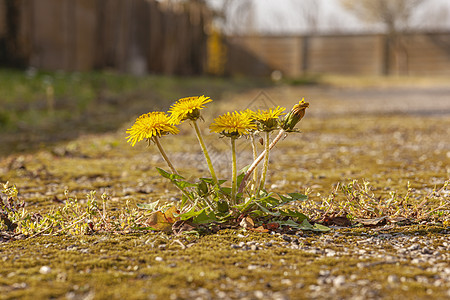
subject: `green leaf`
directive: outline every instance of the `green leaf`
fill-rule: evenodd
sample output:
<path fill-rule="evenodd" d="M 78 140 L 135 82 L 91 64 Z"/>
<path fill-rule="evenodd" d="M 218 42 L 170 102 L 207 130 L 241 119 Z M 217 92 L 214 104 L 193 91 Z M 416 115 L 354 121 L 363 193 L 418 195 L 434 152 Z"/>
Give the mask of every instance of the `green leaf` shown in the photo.
<path fill-rule="evenodd" d="M 185 220 L 196 217 L 196 216 L 200 214 L 204 209 L 197 211 L 196 212 L 195 207 L 192 208 L 187 212 L 179 215 L 179 216 L 181 220 Z"/>
<path fill-rule="evenodd" d="M 160 168 L 156 167 L 157 170 L 160 174 L 162 176 L 165 178 L 170 179 L 170 176 L 171 174 Z"/>
<path fill-rule="evenodd" d="M 297 222 L 300 222 L 308 218 L 307 217 L 307 216 L 302 213 L 298 212 L 299 211 L 292 210 L 286 209 L 288 210 L 280 210 L 280 214 L 283 216 L 287 216 L 290 217 L 295 218 Z"/>
<path fill-rule="evenodd" d="M 217 206 L 217 208 L 218 212 L 224 214 L 229 212 L 229 206 L 227 202 L 225 201 L 218 201 Z"/>
<path fill-rule="evenodd" d="M 200 180 L 205 182 L 211 185 L 215 185 L 215 183 L 213 179 L 209 178 L 199 178 Z M 227 181 L 225 180 L 218 180 L 218 185 L 220 185 L 224 183 L 225 182 Z"/>
<path fill-rule="evenodd" d="M 204 196 L 208 194 L 209 190 L 208 188 L 208 184 L 204 181 L 201 180 L 201 181 L 197 183 L 197 191 L 200 196 Z"/>
<path fill-rule="evenodd" d="M 247 165 L 247 166 L 243 168 L 243 169 L 239 171 L 237 178 L 237 186 L 239 187 L 242 181 L 245 176 L 247 171 L 250 166 L 251 165 Z"/>
<path fill-rule="evenodd" d="M 206 208 L 199 210 L 195 210 L 195 208 L 192 208 L 191 210 L 185 213 L 179 215 L 180 219 L 183 220 L 191 219 L 192 217 L 192 222 L 197 224 L 210 223 L 218 220 L 214 214 L 212 212 L 208 213 L 207 212 Z"/>
<path fill-rule="evenodd" d="M 221 190 L 223 193 L 229 196 L 231 195 L 231 193 L 232 189 L 228 187 L 222 187 Z"/>
<path fill-rule="evenodd" d="M 289 226 L 295 229 L 297 229 L 307 231 L 326 232 L 330 230 L 331 229 L 323 225 L 315 223 L 317 224 L 314 225 L 310 224 L 308 220 L 306 219 L 300 224 L 291 220 L 283 221 L 276 221 L 282 226 Z"/>
<path fill-rule="evenodd" d="M 309 198 L 305 195 L 298 193 L 288 193 L 288 196 L 280 195 L 282 194 L 276 194 L 280 197 L 280 201 L 281 200 L 277 206 L 281 206 L 291 202 L 298 201 L 304 201 L 308 199 Z"/>
<path fill-rule="evenodd" d="M 203 209 L 200 214 L 193 218 L 193 223 L 202 224 L 206 223 L 210 223 L 218 220 L 212 212 L 208 213 L 207 214 L 205 209 Z"/>
<path fill-rule="evenodd" d="M 269 194 L 268 194 L 264 197 L 256 200 L 256 202 L 260 204 L 265 206 L 266 208 L 271 209 L 276 207 L 279 206 L 280 202 L 280 200 L 275 198 L 271 196 L 273 194 L 271 193 Z"/>
<path fill-rule="evenodd" d="M 158 200 L 151 203 L 145 204 L 139 204 L 141 203 L 136 204 L 138 208 L 148 210 L 154 211 L 158 207 L 159 203 L 160 200 Z"/>
<path fill-rule="evenodd" d="M 280 224 L 280 226 L 287 226 L 291 227 L 295 229 L 302 229 L 300 224 L 295 222 L 292 220 L 288 220 L 286 221 L 278 221 L 276 222 Z M 308 229 L 303 229 L 306 230 Z"/>
<path fill-rule="evenodd" d="M 184 190 L 184 188 L 188 187 L 192 187 L 196 186 L 196 185 L 183 180 L 179 180 L 175 181 L 172 181 L 179 189 Z"/>
<path fill-rule="evenodd" d="M 295 199 L 292 201 L 304 201 L 308 200 L 308 196 L 300 193 L 288 193 L 289 196 L 293 199 Z"/>
<path fill-rule="evenodd" d="M 275 217 L 280 216 L 280 212 L 278 211 L 272 211 L 268 209 L 259 203 L 257 202 L 254 203 L 261 209 L 259 210 L 263 211 L 266 215 L 277 216 Z M 251 211 L 250 213 L 252 213 Z"/>
<path fill-rule="evenodd" d="M 160 175 L 172 181 L 179 179 L 185 179 L 181 175 L 175 174 L 170 173 L 160 168 L 156 167 L 157 171 L 161 174 Z"/>
<path fill-rule="evenodd" d="M 325 232 L 332 230 L 328 227 L 321 224 L 316 223 L 314 226 L 314 231 Z"/>

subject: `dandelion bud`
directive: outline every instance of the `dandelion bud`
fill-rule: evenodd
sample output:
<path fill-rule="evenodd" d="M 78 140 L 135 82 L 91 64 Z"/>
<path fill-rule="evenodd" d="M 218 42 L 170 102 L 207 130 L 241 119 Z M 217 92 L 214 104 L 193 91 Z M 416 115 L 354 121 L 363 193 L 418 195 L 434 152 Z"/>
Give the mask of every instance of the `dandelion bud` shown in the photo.
<path fill-rule="evenodd" d="M 294 128 L 300 120 L 304 117 L 306 108 L 310 107 L 309 106 L 309 103 L 305 102 L 303 98 L 302 99 L 302 100 L 292 108 L 292 109 L 285 117 L 282 121 L 280 127 L 284 130 L 288 132 L 291 132 L 296 131 Z"/>

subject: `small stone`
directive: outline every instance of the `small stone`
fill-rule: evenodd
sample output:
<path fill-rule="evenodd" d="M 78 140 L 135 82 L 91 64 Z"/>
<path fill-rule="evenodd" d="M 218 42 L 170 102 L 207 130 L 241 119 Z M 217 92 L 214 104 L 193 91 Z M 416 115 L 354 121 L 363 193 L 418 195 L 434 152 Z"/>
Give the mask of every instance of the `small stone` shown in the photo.
<path fill-rule="evenodd" d="M 286 235 L 282 235 L 282 239 L 286 241 L 287 242 L 291 242 L 292 240 L 292 238 L 290 236 Z"/>
<path fill-rule="evenodd" d="M 27 284 L 25 282 L 22 282 L 18 283 L 13 283 L 12 286 L 13 289 L 23 289 L 27 288 Z"/>
<path fill-rule="evenodd" d="M 263 299 L 264 297 L 264 293 L 262 291 L 258 290 L 254 292 L 254 296 L 258 299 Z"/>
<path fill-rule="evenodd" d="M 290 285 L 288 286 L 292 285 L 292 281 L 289 279 L 282 279 L 281 282 L 281 284 L 286 285 Z"/>
<path fill-rule="evenodd" d="M 267 247 L 271 247 L 273 245 L 272 242 L 266 242 L 264 245 Z"/>
<path fill-rule="evenodd" d="M 240 246 L 236 244 L 232 244 L 231 247 L 233 249 L 237 249 L 242 248 Z"/>
<path fill-rule="evenodd" d="M 409 251 L 414 251 L 419 249 L 420 247 L 420 245 L 418 244 L 413 244 L 407 248 Z"/>
<path fill-rule="evenodd" d="M 423 253 L 421 254 L 432 254 L 433 252 L 427 247 L 423 247 L 425 248 L 422 248 L 421 252 Z"/>
<path fill-rule="evenodd" d="M 387 281 L 392 284 L 393 283 L 398 283 L 400 281 L 397 275 L 392 274 L 387 277 Z"/>
<path fill-rule="evenodd" d="M 42 266 L 39 271 L 40 274 L 49 274 L 51 272 L 51 268 L 48 266 Z"/>
<path fill-rule="evenodd" d="M 162 262 L 164 259 L 161 257 L 155 257 L 155 261 L 160 262 Z"/>
<path fill-rule="evenodd" d="M 333 281 L 333 286 L 338 288 L 343 286 L 344 285 L 346 280 L 344 275 L 340 275 L 336 277 Z"/>

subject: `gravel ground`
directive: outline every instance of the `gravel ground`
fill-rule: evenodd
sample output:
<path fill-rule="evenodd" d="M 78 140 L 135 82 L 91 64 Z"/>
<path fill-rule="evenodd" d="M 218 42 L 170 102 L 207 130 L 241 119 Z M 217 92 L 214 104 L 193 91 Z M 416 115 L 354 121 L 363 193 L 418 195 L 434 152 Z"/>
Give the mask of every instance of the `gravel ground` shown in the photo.
<path fill-rule="evenodd" d="M 386 294 L 386 290 L 408 291 L 411 285 L 417 285 L 426 292 L 426 298 L 434 299 L 441 299 L 435 293 L 434 288 L 447 289 L 446 296 L 450 297 L 450 242 L 449 238 L 450 228 L 440 231 L 438 235 L 433 237 L 416 234 L 394 233 L 382 233 L 381 228 L 371 233 L 356 234 L 348 230 L 343 231 L 335 228 L 332 233 L 318 235 L 309 235 L 302 232 L 292 235 L 272 233 L 277 238 L 264 242 L 251 241 L 238 243 L 229 246 L 237 252 L 244 251 L 259 252 L 274 248 L 287 249 L 293 249 L 303 253 L 312 254 L 315 260 L 323 261 L 325 257 L 335 260 L 351 260 L 352 273 L 343 275 L 341 267 L 324 264 L 317 277 L 317 281 L 313 284 L 308 285 L 306 294 L 297 297 L 294 291 L 305 287 L 304 283 L 291 279 L 285 278 L 280 280 L 285 287 L 284 291 L 272 292 L 265 290 L 257 290 L 250 292 L 245 292 L 236 287 L 233 293 L 226 293 L 219 290 L 213 292 L 203 289 L 189 291 L 189 297 L 204 299 L 297 299 L 301 298 L 316 299 L 371 299 L 390 298 L 395 295 Z M 381 278 L 374 279 L 367 275 L 371 273 L 371 269 L 381 269 L 387 266 L 402 266 L 401 270 L 412 269 L 402 274 L 395 271 L 386 271 Z M 271 264 L 248 264 L 247 268 L 249 272 L 257 272 L 262 269 L 271 269 Z M 304 271 L 297 270 L 295 265 L 289 265 L 285 269 L 297 275 Z M 428 275 L 414 275 L 414 268 Z"/>

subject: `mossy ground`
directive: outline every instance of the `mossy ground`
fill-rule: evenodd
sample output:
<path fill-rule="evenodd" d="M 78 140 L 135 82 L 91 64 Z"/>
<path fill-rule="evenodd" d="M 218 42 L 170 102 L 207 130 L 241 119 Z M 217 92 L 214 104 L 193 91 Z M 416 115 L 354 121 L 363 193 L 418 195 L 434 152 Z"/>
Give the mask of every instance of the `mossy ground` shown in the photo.
<path fill-rule="evenodd" d="M 431 278 L 436 275 L 427 269 L 427 263 L 414 265 L 408 260 L 385 264 L 384 256 L 394 255 L 398 249 L 373 247 L 374 253 L 381 253 L 379 257 L 372 256 L 363 261 L 355 255 L 330 256 L 287 247 L 280 236 L 228 230 L 205 236 L 177 236 L 148 232 L 106 233 L 78 236 L 42 236 L 0 244 L 1 271 L 0 298 L 72 298 L 158 299 L 227 298 L 305 298 L 317 296 L 324 298 L 354 298 L 365 288 L 374 287 L 367 298 L 448 298 L 448 283 L 438 286 L 413 279 L 420 277 Z M 413 87 L 409 84 L 387 88 L 384 80 L 382 89 L 376 86 L 336 87 L 331 86 L 297 87 L 280 85 L 263 89 L 271 99 L 259 99 L 261 88 L 236 93 L 218 93 L 214 103 L 204 110 L 206 142 L 211 149 L 221 178 L 229 177 L 229 146 L 213 135 L 208 135 L 206 129 L 213 117 L 226 111 L 261 105 L 268 100 L 280 106 L 290 107 L 302 97 L 311 103 L 306 115 L 300 124 L 301 134 L 291 134 L 272 151 L 269 187 L 278 192 L 302 192 L 310 188 L 310 201 L 315 202 L 330 193 L 336 183 L 357 179 L 370 181 L 379 196 L 393 191 L 406 192 L 407 182 L 411 183 L 418 201 L 450 177 L 449 161 L 450 157 L 450 104 L 444 100 L 450 91 L 444 86 Z M 65 190 L 82 202 L 91 190 L 108 194 L 107 210 L 113 212 L 123 209 L 127 199 L 133 205 L 157 200 L 174 201 L 181 196 L 170 184 L 158 176 L 155 167 L 167 168 L 155 148 L 140 144 L 133 148 L 125 143 L 125 129 L 131 125 L 135 115 L 130 114 L 126 123 L 114 124 L 114 130 L 100 134 L 89 130 L 71 140 L 44 144 L 21 153 L 5 154 L 0 161 L 0 181 L 16 184 L 28 210 L 45 212 L 65 198 Z M 191 179 L 208 175 L 202 156 L 191 129 L 186 123 L 180 135 L 164 137 L 162 142 L 181 174 Z M 328 234 L 310 234 L 302 237 L 301 245 L 314 245 L 323 249 L 357 248 L 356 240 L 380 234 L 369 229 L 354 228 L 350 229 L 334 229 Z M 435 226 L 395 227 L 389 233 L 427 237 L 432 243 L 448 236 L 447 224 Z M 331 270 L 333 276 L 345 275 L 348 285 L 344 288 L 336 288 L 335 294 L 314 294 L 318 279 L 324 270 Z M 251 149 L 243 140 L 238 143 L 241 168 L 250 162 Z M 259 250 L 244 251 L 231 246 L 241 242 L 256 242 L 261 245 Z M 386 282 L 386 274 L 393 274 L 405 279 L 400 285 Z M 172 101 L 190 94 L 173 95 Z M 367 263 L 367 268 L 357 267 L 360 262 Z M 193 94 L 204 94 L 194 88 Z M 368 280 L 370 284 L 364 285 L 360 280 Z M 263 246 L 271 240 L 272 246 Z"/>
<path fill-rule="evenodd" d="M 83 298 L 90 294 L 97 299 L 142 299 L 151 298 L 166 299 L 217 298 L 224 293 L 231 298 L 254 298 L 257 290 L 269 299 L 278 293 L 291 299 L 308 298 L 312 295 L 311 286 L 317 285 L 318 278 L 328 271 L 333 276 L 345 275 L 349 287 L 336 290 L 335 296 L 345 298 L 359 294 L 364 286 L 358 285 L 358 281 L 368 281 L 375 294 L 368 298 L 395 298 L 401 296 L 409 298 L 425 299 L 432 294 L 435 299 L 445 299 L 447 288 L 437 287 L 430 283 L 417 282 L 416 277 L 432 278 L 436 275 L 427 270 L 428 264 L 415 265 L 408 261 L 386 262 L 384 258 L 359 259 L 355 254 L 331 257 L 321 253 L 316 254 L 301 250 L 286 248 L 281 237 L 265 234 L 245 233 L 225 229 L 217 234 L 200 237 L 170 237 L 157 233 L 98 234 L 91 236 L 45 236 L 2 244 L 2 275 L 0 290 L 4 299 L 59 298 Z M 330 234 L 305 236 L 300 244 L 322 246 L 324 241 L 339 233 L 340 239 L 333 239 L 333 244 L 328 244 L 327 249 L 352 248 L 359 234 L 349 230 L 336 230 Z M 403 228 L 401 234 L 414 236 L 416 230 L 432 239 L 444 235 L 424 228 Z M 249 241 L 259 243 L 260 249 L 244 251 L 232 248 L 232 244 Z M 386 279 L 388 274 L 404 278 L 401 285 L 389 284 Z M 396 249 L 375 249 L 384 256 L 395 255 Z M 366 229 L 364 238 L 378 235 Z M 49 267 L 49 271 L 42 271 L 43 266 Z M 359 263 L 365 263 L 366 267 L 360 267 Z M 271 245 L 265 246 L 269 241 Z"/>

